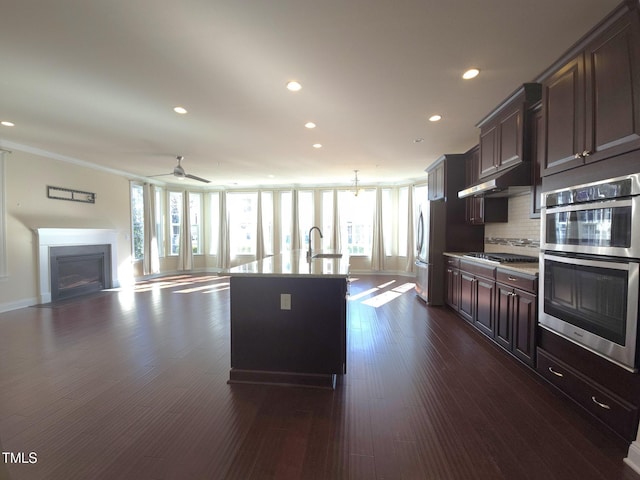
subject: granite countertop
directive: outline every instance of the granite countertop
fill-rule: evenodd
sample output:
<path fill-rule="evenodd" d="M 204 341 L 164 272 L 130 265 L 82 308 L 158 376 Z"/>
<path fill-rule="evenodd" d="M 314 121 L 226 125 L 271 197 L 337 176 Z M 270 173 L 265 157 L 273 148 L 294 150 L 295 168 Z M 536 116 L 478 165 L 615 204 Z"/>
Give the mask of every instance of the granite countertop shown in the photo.
<path fill-rule="evenodd" d="M 229 272 L 232 276 L 267 276 L 313 278 L 327 277 L 344 278 L 348 277 L 349 271 L 349 255 L 345 254 L 340 258 L 317 258 L 307 259 L 307 250 L 298 250 L 276 255 L 231 268 Z M 336 254 L 332 251 L 324 250 L 313 253 Z"/>
<path fill-rule="evenodd" d="M 445 255 L 462 259 L 473 262 L 494 266 L 502 270 L 510 270 L 521 273 L 534 276 L 538 276 L 539 272 L 539 263 L 518 262 L 510 263 L 504 263 L 500 264 L 490 261 L 478 258 L 466 257 L 464 256 L 466 252 L 444 252 Z"/>

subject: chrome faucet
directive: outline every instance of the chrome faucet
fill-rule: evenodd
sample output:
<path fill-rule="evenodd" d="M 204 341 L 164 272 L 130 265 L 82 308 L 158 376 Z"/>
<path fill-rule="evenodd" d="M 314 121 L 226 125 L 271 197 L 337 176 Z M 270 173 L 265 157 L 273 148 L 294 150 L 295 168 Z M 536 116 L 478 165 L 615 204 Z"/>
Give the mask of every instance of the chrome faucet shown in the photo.
<path fill-rule="evenodd" d="M 308 246 L 307 257 L 309 260 L 312 256 L 311 237 L 312 232 L 314 229 L 318 231 L 321 239 L 323 236 L 321 231 L 318 226 L 314 226 L 310 228 L 308 235 Z"/>

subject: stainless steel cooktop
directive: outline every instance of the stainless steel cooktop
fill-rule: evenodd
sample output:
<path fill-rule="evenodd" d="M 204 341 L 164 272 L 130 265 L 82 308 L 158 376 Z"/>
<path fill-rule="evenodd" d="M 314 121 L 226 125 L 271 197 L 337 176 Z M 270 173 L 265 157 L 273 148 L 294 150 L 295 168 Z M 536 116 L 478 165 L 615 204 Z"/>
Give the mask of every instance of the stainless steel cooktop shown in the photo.
<path fill-rule="evenodd" d="M 538 257 L 528 256 L 515 254 L 505 253 L 481 252 L 470 252 L 462 255 L 466 257 L 476 258 L 500 264 L 505 263 L 536 263 L 539 261 Z"/>

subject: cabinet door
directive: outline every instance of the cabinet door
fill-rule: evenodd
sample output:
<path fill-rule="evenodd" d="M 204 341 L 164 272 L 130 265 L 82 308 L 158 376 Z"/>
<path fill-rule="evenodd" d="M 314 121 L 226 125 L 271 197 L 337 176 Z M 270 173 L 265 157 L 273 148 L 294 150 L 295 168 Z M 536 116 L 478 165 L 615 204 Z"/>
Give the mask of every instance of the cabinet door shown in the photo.
<path fill-rule="evenodd" d="M 542 127 L 542 113 L 540 108 L 537 108 L 529 120 L 531 124 L 530 130 L 531 134 L 531 140 L 530 145 L 531 151 L 530 155 L 532 166 L 532 187 L 531 208 L 530 217 L 539 218 L 542 204 L 541 196 L 542 188 L 542 178 L 541 173 L 543 162 L 542 158 L 544 150 L 544 137 Z"/>
<path fill-rule="evenodd" d="M 499 169 L 507 167 L 519 162 L 523 159 L 522 147 L 523 129 L 522 120 L 523 122 L 523 109 L 521 105 L 500 120 L 499 126 L 498 139 L 499 139 L 498 160 L 496 165 Z"/>
<path fill-rule="evenodd" d="M 474 321 L 474 325 L 482 332 L 492 338 L 494 337 L 494 323 L 493 319 L 495 296 L 495 282 L 481 278 L 477 278 L 475 283 L 476 305 L 476 313 Z"/>
<path fill-rule="evenodd" d="M 513 324 L 512 320 L 513 312 L 513 298 L 514 300 L 513 288 L 500 284 L 496 284 L 496 294 L 497 298 L 496 302 L 495 321 L 496 325 L 495 332 L 495 339 L 497 343 L 507 350 L 512 351 L 513 343 Z"/>
<path fill-rule="evenodd" d="M 433 201 L 443 199 L 445 194 L 444 188 L 445 176 L 445 168 L 444 163 L 442 163 L 430 171 L 428 175 L 428 196 L 429 200 Z"/>
<path fill-rule="evenodd" d="M 460 284 L 460 273 L 458 269 L 452 268 L 447 268 L 446 273 L 446 303 L 455 310 L 459 310 Z"/>
<path fill-rule="evenodd" d="M 585 150 L 586 162 L 596 161 L 640 148 L 640 21 L 636 14 L 628 14 L 611 27 L 593 40 L 587 47 L 585 59 L 587 101 L 586 116 L 586 143 Z"/>
<path fill-rule="evenodd" d="M 481 129 L 480 138 L 480 162 L 479 177 L 482 178 L 496 172 L 496 166 L 498 130 L 498 126 L 494 124 Z"/>
<path fill-rule="evenodd" d="M 474 276 L 460 270 L 460 291 L 459 312 L 461 316 L 469 322 L 473 322 L 475 313 L 476 281 Z"/>
<path fill-rule="evenodd" d="M 584 126 L 584 94 L 585 90 L 584 57 L 581 53 L 543 83 L 543 125 L 546 141 L 543 170 L 543 175 L 548 175 L 572 168 L 585 163 L 580 155 L 584 150 L 585 139 Z"/>
<path fill-rule="evenodd" d="M 512 314 L 513 333 L 512 350 L 515 356 L 529 365 L 533 366 L 535 362 L 535 354 L 536 340 L 535 336 L 537 319 L 537 296 L 516 289 L 512 297 L 513 301 L 513 316 Z"/>
<path fill-rule="evenodd" d="M 445 164 L 443 163 L 436 168 L 436 195 L 438 199 L 442 199 L 446 196 L 445 187 Z"/>
<path fill-rule="evenodd" d="M 467 222 L 473 225 L 479 225 L 484 224 L 484 198 L 480 197 L 468 197 L 465 204 L 466 212 L 466 218 Z"/>

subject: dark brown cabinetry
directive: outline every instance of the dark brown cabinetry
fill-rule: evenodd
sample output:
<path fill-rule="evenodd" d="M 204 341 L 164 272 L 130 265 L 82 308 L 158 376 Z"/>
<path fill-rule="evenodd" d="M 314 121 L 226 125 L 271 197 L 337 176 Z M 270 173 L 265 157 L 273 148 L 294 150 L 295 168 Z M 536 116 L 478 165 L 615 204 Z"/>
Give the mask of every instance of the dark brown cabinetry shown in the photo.
<path fill-rule="evenodd" d="M 535 337 L 537 318 L 537 277 L 525 275 L 511 271 L 506 271 L 498 268 L 496 275 L 496 282 L 495 341 L 528 365 L 533 366 L 535 362 Z"/>
<path fill-rule="evenodd" d="M 492 267 L 462 260 L 460 263 L 460 294 L 459 311 L 460 315 L 489 337 L 493 338 L 494 334 L 494 313 L 495 291 L 495 267 Z"/>
<path fill-rule="evenodd" d="M 530 104 L 536 102 L 540 99 L 541 89 L 540 84 L 534 83 L 528 83 L 519 89 L 499 107 L 477 125 L 480 129 L 479 179 L 487 177 L 501 170 L 512 166 L 525 160 L 526 153 L 525 146 L 528 139 L 528 134 L 525 121 L 525 114 Z"/>
<path fill-rule="evenodd" d="M 465 200 L 465 214 L 467 223 L 474 225 L 480 225 L 493 222 L 508 222 L 508 198 L 504 197 L 480 197 L 467 197 Z M 466 161 L 466 182 L 467 186 L 477 183 L 479 179 L 478 175 L 479 169 L 480 153 L 479 144 L 465 153 Z"/>
<path fill-rule="evenodd" d="M 624 438 L 630 441 L 634 438 L 638 422 L 638 408 L 618 395 L 599 384 L 549 353 L 543 349 L 538 349 L 538 356 L 537 371 L 552 384 L 569 396 L 586 410 L 611 428 Z"/>
<path fill-rule="evenodd" d="M 446 270 L 443 255 L 444 251 L 479 251 L 483 249 L 484 243 L 484 227 L 471 225 L 465 221 L 465 200 L 458 197 L 457 193 L 465 187 L 465 178 L 466 158 L 464 154 L 444 154 L 425 170 L 428 175 L 429 221 L 427 225 L 429 241 L 426 261 L 429 265 L 427 296 L 429 305 L 443 305 L 445 301 L 445 276 Z"/>
<path fill-rule="evenodd" d="M 584 38 L 551 69 L 551 73 L 543 75 L 542 110 L 543 131 L 546 138 L 544 156 L 543 175 L 548 175 L 625 153 L 640 148 L 640 21 L 637 11 L 630 11 L 627 5 L 623 4 L 597 28 Z"/>
<path fill-rule="evenodd" d="M 538 277 L 534 274 L 528 274 L 501 266 L 492 266 L 488 264 L 447 255 L 445 261 L 447 268 L 445 278 L 447 304 L 452 308 L 464 319 L 520 360 L 531 367 L 535 366 L 537 339 L 536 335 L 537 321 L 537 297 Z"/>
<path fill-rule="evenodd" d="M 543 134 L 542 123 L 542 119 L 541 102 L 532 107 L 530 118 L 529 116 L 531 137 L 530 146 L 531 152 L 530 156 L 531 160 L 532 174 L 531 205 L 530 217 L 539 219 L 542 203 L 541 195 L 542 191 L 542 171 L 544 148 L 544 142 L 545 138 Z"/>
<path fill-rule="evenodd" d="M 543 328 L 539 328 L 537 340 L 537 372 L 570 398 L 629 442 L 635 440 L 638 426 L 640 399 L 640 375 L 628 371 L 572 342 L 565 339 Z"/>
<path fill-rule="evenodd" d="M 445 162 L 440 162 L 433 167 L 432 169 L 428 170 L 428 199 L 431 201 L 437 201 L 445 198 Z"/>
<path fill-rule="evenodd" d="M 459 261 L 457 258 L 449 257 L 445 257 L 445 303 L 456 311 L 459 311 L 460 295 L 460 278 Z"/>

